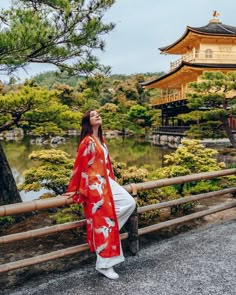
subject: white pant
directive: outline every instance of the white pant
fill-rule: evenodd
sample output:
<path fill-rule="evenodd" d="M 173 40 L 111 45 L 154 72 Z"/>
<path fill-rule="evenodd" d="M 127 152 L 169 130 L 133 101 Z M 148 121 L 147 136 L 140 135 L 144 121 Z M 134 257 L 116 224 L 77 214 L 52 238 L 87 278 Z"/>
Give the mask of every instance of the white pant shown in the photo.
<path fill-rule="evenodd" d="M 122 187 L 116 182 L 113 179 L 109 178 L 112 193 L 115 205 L 115 209 L 118 220 L 119 229 L 121 229 L 128 219 L 134 210 L 136 205 L 133 197 Z M 104 258 L 102 257 L 97 253 L 96 252 L 97 255 L 96 268 L 109 268 L 115 265 L 124 261 L 123 250 L 122 252 L 122 247 L 120 247 L 120 254 L 121 255 L 108 258 Z"/>

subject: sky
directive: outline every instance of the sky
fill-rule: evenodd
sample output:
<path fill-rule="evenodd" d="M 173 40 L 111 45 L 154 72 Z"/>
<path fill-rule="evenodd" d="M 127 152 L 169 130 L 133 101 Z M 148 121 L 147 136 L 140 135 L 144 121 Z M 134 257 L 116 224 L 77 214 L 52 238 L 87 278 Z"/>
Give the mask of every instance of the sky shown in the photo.
<path fill-rule="evenodd" d="M 178 56 L 164 55 L 160 54 L 158 48 L 169 45 L 182 36 L 187 26 L 196 27 L 207 25 L 212 16 L 213 10 L 217 10 L 220 14 L 219 18 L 222 23 L 229 25 L 236 26 L 236 7 L 235 0 L 137 0 L 116 0 L 115 4 L 105 14 L 104 20 L 108 22 L 112 21 L 116 26 L 114 30 L 104 37 L 106 44 L 105 52 L 97 54 L 102 64 L 110 65 L 112 69 L 112 74 L 133 74 L 140 73 L 168 71 L 170 62 L 178 59 Z M 20 71 L 17 75 L 27 79 L 38 73 L 45 72 L 45 65 L 34 65 L 27 66 L 27 73 Z M 0 8 L 8 7 L 10 0 L 0 0 Z M 53 68 L 47 65 L 47 71 Z"/>

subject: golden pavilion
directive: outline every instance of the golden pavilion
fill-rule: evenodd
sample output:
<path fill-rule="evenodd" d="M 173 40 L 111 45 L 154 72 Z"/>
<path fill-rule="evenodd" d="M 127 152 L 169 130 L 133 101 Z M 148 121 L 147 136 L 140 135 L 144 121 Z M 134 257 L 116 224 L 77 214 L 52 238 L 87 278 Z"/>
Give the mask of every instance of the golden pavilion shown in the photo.
<path fill-rule="evenodd" d="M 162 110 L 162 126 L 171 127 L 177 126 L 181 128 L 182 122 L 176 119 L 177 114 L 185 113 L 190 111 L 186 104 L 186 100 L 187 86 L 189 82 L 198 81 L 198 77 L 205 71 L 218 71 L 227 72 L 236 70 L 236 27 L 223 24 L 218 18 L 219 14 L 214 10 L 213 17 L 208 24 L 202 27 L 187 27 L 184 33 L 178 40 L 167 46 L 160 48 L 161 53 L 166 54 L 180 55 L 179 59 L 170 63 L 170 71 L 157 79 L 143 83 L 142 86 L 147 89 L 154 88 L 159 88 L 161 92 L 160 96 L 153 100 L 152 106 Z M 236 122 L 231 122 L 234 126 Z"/>

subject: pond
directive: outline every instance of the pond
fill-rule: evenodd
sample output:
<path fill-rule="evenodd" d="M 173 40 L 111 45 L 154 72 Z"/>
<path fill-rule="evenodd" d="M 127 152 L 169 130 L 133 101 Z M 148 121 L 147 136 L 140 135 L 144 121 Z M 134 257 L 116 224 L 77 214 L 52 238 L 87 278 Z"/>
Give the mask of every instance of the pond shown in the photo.
<path fill-rule="evenodd" d="M 164 155 L 174 151 L 169 149 L 152 145 L 143 139 L 133 137 L 125 138 L 119 137 L 117 138 L 106 139 L 111 158 L 119 162 L 123 162 L 127 164 L 127 166 L 135 166 L 139 167 L 145 164 L 150 165 L 155 168 L 163 167 Z M 17 184 L 21 183 L 24 178 L 24 171 L 36 165 L 36 163 L 28 158 L 29 154 L 33 151 L 45 149 L 50 149 L 54 148 L 63 150 L 75 157 L 78 142 L 78 138 L 74 137 L 66 138 L 66 142 L 54 146 L 48 145 L 42 145 L 32 144 L 30 138 L 25 138 L 19 141 L 3 141 L 2 144 L 15 178 Z M 40 192 L 28 192 L 30 193 L 21 192 L 21 196 L 24 201 L 38 198 L 45 191 L 41 190 Z"/>

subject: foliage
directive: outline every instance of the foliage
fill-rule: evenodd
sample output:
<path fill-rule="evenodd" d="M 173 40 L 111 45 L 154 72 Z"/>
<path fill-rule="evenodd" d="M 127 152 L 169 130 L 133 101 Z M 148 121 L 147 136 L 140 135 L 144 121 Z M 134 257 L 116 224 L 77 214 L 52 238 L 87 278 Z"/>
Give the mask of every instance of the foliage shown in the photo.
<path fill-rule="evenodd" d="M 49 63 L 54 65 L 62 71 L 66 71 L 70 76 L 71 74 L 90 73 L 97 69 L 107 72 L 109 68 L 100 65 L 97 58 L 93 55 L 95 50 L 104 50 L 105 43 L 100 37 L 110 32 L 114 27 L 114 23 L 103 24 L 104 13 L 114 4 L 114 0 L 71 1 L 67 0 L 54 1 L 48 0 L 14 0 L 9 9 L 2 9 L 0 12 L 0 26 L 1 24 L 0 39 L 1 51 L 0 58 L 1 70 L 11 72 L 30 63 Z"/>
<path fill-rule="evenodd" d="M 103 126 L 104 130 L 120 130 L 120 131 L 126 128 L 130 129 L 132 127 L 131 126 L 130 122 L 126 113 L 122 113 L 120 107 L 117 105 L 113 103 L 106 103 L 105 105 L 101 106 L 98 110 L 102 117 L 103 122 Z"/>
<path fill-rule="evenodd" d="M 195 195 L 196 194 L 206 193 L 212 191 L 216 191 L 222 188 L 217 184 L 218 183 L 214 180 L 205 180 L 192 184 L 191 183 L 185 186 L 185 188 L 184 193 L 189 194 Z"/>
<path fill-rule="evenodd" d="M 192 125 L 191 125 L 189 130 L 187 131 L 186 135 L 190 138 L 200 139 L 205 138 L 216 138 L 214 139 L 220 138 L 224 138 L 226 134 L 224 130 L 221 128 L 218 127 L 222 124 L 218 121 L 208 121 L 200 124 Z"/>
<path fill-rule="evenodd" d="M 149 113 L 151 123 L 151 127 L 156 127 L 161 126 L 161 110 L 159 109 L 160 110 L 156 109 L 152 109 L 148 110 L 148 115 Z"/>
<path fill-rule="evenodd" d="M 145 180 L 148 174 L 148 170 L 144 168 L 138 168 L 135 166 L 131 166 L 122 171 L 122 175 L 120 179 L 118 180 L 120 180 L 122 184 L 132 183 L 136 183 L 141 182 Z"/>
<path fill-rule="evenodd" d="M 114 0 L 96 0 L 86 1 L 80 0 L 76 1 L 64 0 L 13 0 L 9 9 L 1 9 L 0 14 L 0 71 L 13 74 L 17 69 L 26 67 L 29 63 L 41 63 L 54 65 L 58 71 L 55 75 L 55 82 L 59 82 L 66 77 L 76 76 L 80 77 L 77 88 L 72 89 L 64 85 L 56 85 L 52 90 L 53 78 L 48 79 L 47 86 L 50 90 L 40 87 L 34 82 L 28 81 L 23 85 L 16 85 L 16 80 L 12 76 L 7 86 L 0 85 L 0 132 L 9 130 L 15 127 L 22 127 L 27 134 L 39 136 L 46 136 L 63 135 L 66 130 L 71 129 L 79 130 L 82 113 L 89 108 L 98 108 L 108 103 L 113 103 L 114 92 L 116 84 L 105 79 L 101 74 L 108 74 L 110 68 L 100 65 L 98 58 L 94 55 L 97 50 L 104 50 L 105 45 L 102 36 L 110 32 L 114 27 L 113 23 L 104 24 L 104 13 L 114 4 Z M 120 107 L 115 120 L 113 117 L 112 128 L 116 126 L 121 130 L 127 126 L 126 114 L 137 97 L 140 105 L 149 101 L 139 83 L 145 78 L 139 75 L 131 82 L 120 97 Z M 8 173 L 7 161 L 3 169 L 3 173 L 8 176 L 1 185 L 1 198 L 6 199 L 8 194 L 14 196 L 18 195 L 15 185 L 9 192 L 9 181 L 14 182 L 13 174 Z M 81 79 L 81 76 L 94 74 L 92 79 Z M 120 75 L 115 78 L 125 78 Z M 86 87 L 80 87 L 82 82 Z M 0 155 L 4 156 L 2 149 Z M 18 201 L 15 196 L 13 201 Z"/>
<path fill-rule="evenodd" d="M 36 167 L 25 171 L 25 180 L 23 184 L 19 185 L 20 190 L 30 191 L 32 190 L 36 191 L 45 188 L 50 190 L 54 192 L 54 194 L 50 193 L 45 194 L 40 197 L 40 199 L 50 198 L 63 193 L 66 192 L 74 160 L 66 152 L 59 150 L 42 150 L 31 153 L 29 156 L 31 159 L 38 162 L 40 164 Z M 74 204 L 57 209 L 55 213 L 50 214 L 50 217 L 53 222 L 58 224 L 62 223 L 75 221 L 84 217 L 82 205 Z"/>
<path fill-rule="evenodd" d="M 186 123 L 189 122 L 196 122 L 198 125 L 202 118 L 202 111 L 196 110 L 193 111 L 189 113 L 186 113 L 178 115 L 178 118 L 182 120 L 182 121 Z"/>
<path fill-rule="evenodd" d="M 75 88 L 77 85 L 79 80 L 85 79 L 82 77 L 84 76 L 69 76 L 64 72 L 63 71 L 60 75 L 56 72 L 52 71 L 48 71 L 43 73 L 38 74 L 35 76 L 33 78 L 38 85 L 45 88 L 52 89 L 56 84 L 69 86 Z"/>
<path fill-rule="evenodd" d="M 147 179 L 148 174 L 148 170 L 144 168 L 138 168 L 135 166 L 131 166 L 127 168 L 127 166 L 125 163 L 115 162 L 113 160 L 113 166 L 114 172 L 118 182 L 122 185 L 133 183 L 137 183 L 146 181 Z M 137 204 L 139 206 L 145 206 L 147 205 L 159 203 L 159 199 L 157 196 L 156 191 L 142 191 L 138 193 Z M 159 216 L 159 210 L 154 210 L 140 214 L 140 220 L 144 222 L 155 218 Z"/>
<path fill-rule="evenodd" d="M 103 76 L 99 74 L 92 77 L 87 77 L 84 79 L 79 81 L 78 85 L 77 86 L 77 90 L 82 96 L 83 100 L 83 104 L 81 105 L 84 111 L 85 111 L 91 108 L 97 108 L 101 105 L 101 101 L 103 97 L 103 92 L 106 91 L 106 85 L 107 79 Z M 94 106 L 91 105 L 91 102 L 93 102 Z M 90 105 L 87 104 L 90 102 Z"/>
<path fill-rule="evenodd" d="M 151 116 L 148 111 L 146 107 L 139 105 L 135 105 L 131 107 L 128 113 L 128 117 L 129 117 L 131 121 L 135 122 L 137 124 L 142 127 L 150 127 L 151 125 Z"/>
<path fill-rule="evenodd" d="M 56 213 L 52 214 L 50 214 L 50 217 L 53 222 L 53 223 L 60 224 L 68 222 L 71 222 L 79 220 L 82 218 L 84 218 L 82 205 L 77 204 L 73 204 L 71 205 L 64 207 L 66 208 L 59 209 Z"/>
<path fill-rule="evenodd" d="M 138 193 L 137 203 L 138 207 L 141 207 L 154 204 L 158 204 L 160 201 L 158 194 L 157 195 L 155 191 L 143 191 Z M 148 222 L 153 221 L 160 216 L 160 210 L 156 209 L 157 210 L 153 210 L 142 213 L 139 216 L 139 222 L 143 223 L 147 223 Z"/>
<path fill-rule="evenodd" d="M 231 175 L 229 176 L 221 177 L 218 182 L 218 186 L 219 184 L 221 188 L 227 188 L 232 186 L 233 188 L 235 185 L 236 181 L 236 177 L 235 175 Z"/>
<path fill-rule="evenodd" d="M 60 103 L 71 107 L 80 105 L 80 99 L 79 95 L 75 90 L 73 87 L 63 84 L 62 84 L 57 83 L 53 85 L 53 89 L 57 91 L 57 93 Z"/>
<path fill-rule="evenodd" d="M 223 163 L 217 163 L 216 157 L 217 151 L 212 149 L 206 148 L 199 142 L 201 141 L 196 140 L 182 139 L 181 144 L 174 153 L 165 156 L 165 164 L 172 164 L 172 166 L 166 168 L 167 173 L 169 173 L 168 177 L 180 176 L 193 173 L 197 173 L 211 171 L 219 170 L 224 166 Z"/>
<path fill-rule="evenodd" d="M 15 220 L 15 217 L 11 216 L 3 216 L 5 217 L 0 217 L 0 224 L 1 230 L 8 227 L 9 226 L 13 224 L 14 224 Z"/>
<path fill-rule="evenodd" d="M 141 105 L 142 105 L 148 102 L 149 101 L 148 97 L 141 86 L 140 82 L 141 83 L 145 81 L 145 75 L 141 74 L 137 74 L 139 75 L 134 75 L 128 79 L 122 81 L 120 80 L 116 80 L 113 82 L 114 88 L 114 94 L 112 99 L 114 103 L 124 104 L 125 100 L 132 101 L 137 101 L 135 102 Z"/>
<path fill-rule="evenodd" d="M 165 164 L 168 166 L 152 171 L 148 177 L 150 180 L 168 178 L 187 175 L 195 173 L 205 172 L 212 171 L 216 171 L 221 169 L 225 167 L 224 163 L 217 163 L 216 155 L 218 151 L 211 149 L 206 148 L 197 140 L 183 139 L 180 145 L 175 152 L 169 155 L 165 155 Z M 220 179 L 216 182 L 212 180 L 203 180 L 203 181 L 187 183 L 185 184 L 174 185 L 169 188 L 161 188 L 159 191 L 159 196 L 164 196 L 168 200 L 186 196 L 190 194 L 196 194 L 209 191 L 217 190 L 221 188 Z M 188 202 L 188 203 L 175 207 L 176 210 L 186 212 L 186 210 L 189 210 L 195 206 L 195 202 Z"/>
<path fill-rule="evenodd" d="M 233 146 L 236 147 L 236 143 L 229 124 L 228 119 L 236 116 L 235 92 L 236 88 L 236 72 L 230 72 L 226 73 L 218 72 L 205 72 L 200 77 L 198 82 L 193 82 L 188 84 L 189 93 L 187 94 L 188 100 L 188 107 L 194 111 L 187 114 L 178 115 L 178 118 L 191 123 L 196 122 L 197 126 L 193 127 L 188 134 L 197 138 L 211 137 L 215 138 L 224 136 L 225 133 Z M 209 132 L 213 126 L 213 132 Z"/>
<path fill-rule="evenodd" d="M 127 165 L 113 160 L 113 169 L 118 182 L 122 185 L 172 177 L 181 176 L 193 173 L 197 173 L 216 170 L 220 170 L 224 165 L 216 162 L 216 151 L 211 149 L 204 148 L 198 140 L 182 140 L 182 144 L 174 153 L 165 156 L 167 166 L 162 168 L 150 171 L 145 167 L 138 168 L 134 166 L 127 167 Z M 30 190 L 32 189 L 36 190 L 41 187 L 44 187 L 52 190 L 57 194 L 63 193 L 66 189 L 73 163 L 69 155 L 64 152 L 56 150 L 50 151 L 46 150 L 32 153 L 30 158 L 42 162 L 38 167 L 26 171 L 26 180 L 21 188 Z M 164 201 L 176 199 L 193 194 L 198 194 L 221 189 L 235 184 L 235 177 L 231 176 L 213 180 L 205 180 L 197 182 L 186 183 L 185 185 L 176 185 L 150 190 L 142 191 L 138 193 L 138 206 L 144 206 L 158 203 Z M 73 221 L 78 219 L 78 215 L 82 216 L 82 206 L 73 205 L 62 209 L 58 209 L 57 212 L 51 215 L 53 222 L 58 223 Z M 141 222 L 149 223 L 160 216 L 160 210 L 154 210 L 141 214 Z M 172 207 L 172 213 L 177 212 L 185 213 L 195 206 L 196 202 L 189 202 L 179 206 Z"/>
<path fill-rule="evenodd" d="M 114 161 L 112 158 L 112 161 L 113 171 L 116 178 L 119 183 L 122 184 L 122 180 L 121 182 L 122 177 L 122 173 L 123 169 L 127 168 L 126 167 L 126 164 L 125 163 Z"/>
<path fill-rule="evenodd" d="M 151 73 L 146 74 L 132 75 L 127 76 L 121 75 L 112 75 L 108 77 L 99 74 L 89 77 L 80 78 L 76 87 L 69 86 L 70 82 L 69 78 L 64 80 L 63 84 L 57 83 L 57 77 L 55 74 L 54 84 L 51 88 L 55 91 L 60 103 L 67 106 L 74 111 L 82 113 L 89 109 L 98 109 L 102 116 L 104 129 L 113 129 L 122 131 L 126 129 L 138 134 L 143 131 L 143 127 L 154 126 L 158 126 L 160 123 L 160 111 L 149 109 L 148 103 L 151 98 L 150 92 L 144 93 L 139 83 L 147 79 L 150 79 Z M 45 80 L 45 84 L 40 85 L 49 87 Z M 43 73 L 40 76 L 40 82 L 43 78 Z M 38 81 L 37 75 L 35 80 Z M 47 77 L 47 73 L 45 73 L 46 79 Z"/>
<path fill-rule="evenodd" d="M 70 178 L 70 174 L 72 169 L 74 160 L 72 159 L 70 155 L 63 151 L 59 150 L 52 149 L 50 150 L 42 150 L 33 152 L 29 155 L 30 159 L 40 162 L 40 165 L 25 171 L 25 179 L 24 183 L 19 186 L 19 189 L 27 191 L 33 190 L 37 191 L 41 189 L 41 188 L 45 188 L 53 191 L 56 195 L 61 194 L 65 192 Z"/>
<path fill-rule="evenodd" d="M 20 85 L 4 94 L 0 94 L 0 113 L 1 117 L 0 122 L 0 131 L 7 130 L 15 126 L 20 127 L 32 134 L 39 135 L 59 135 L 63 134 L 65 130 L 78 128 L 78 122 L 81 118 L 82 114 L 78 112 L 71 111 L 69 107 L 59 101 L 58 94 L 55 90 L 49 90 L 39 87 L 31 81 L 26 81 L 24 85 Z"/>

